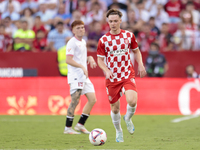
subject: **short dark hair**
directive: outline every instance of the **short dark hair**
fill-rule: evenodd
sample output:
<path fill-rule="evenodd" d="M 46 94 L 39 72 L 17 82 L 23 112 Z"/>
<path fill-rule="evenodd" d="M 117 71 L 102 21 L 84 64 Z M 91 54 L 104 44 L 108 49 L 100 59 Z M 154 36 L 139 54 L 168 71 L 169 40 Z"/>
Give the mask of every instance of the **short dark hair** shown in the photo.
<path fill-rule="evenodd" d="M 64 25 L 65 24 L 61 21 L 59 21 L 56 25 L 56 26 L 60 25 Z"/>
<path fill-rule="evenodd" d="M 75 26 L 80 25 L 84 25 L 84 22 L 81 20 L 76 20 L 71 24 L 71 28 L 72 30 Z"/>
<path fill-rule="evenodd" d="M 118 15 L 121 19 L 122 15 L 121 11 L 118 10 L 118 9 L 111 9 L 107 11 L 106 16 L 108 19 L 109 15 Z"/>
<path fill-rule="evenodd" d="M 160 44 L 155 43 L 157 42 L 153 42 L 149 45 L 154 46 L 156 46 L 159 51 L 160 46 L 158 45 Z"/>
<path fill-rule="evenodd" d="M 148 19 L 151 20 L 155 20 L 155 17 L 152 16 Z"/>

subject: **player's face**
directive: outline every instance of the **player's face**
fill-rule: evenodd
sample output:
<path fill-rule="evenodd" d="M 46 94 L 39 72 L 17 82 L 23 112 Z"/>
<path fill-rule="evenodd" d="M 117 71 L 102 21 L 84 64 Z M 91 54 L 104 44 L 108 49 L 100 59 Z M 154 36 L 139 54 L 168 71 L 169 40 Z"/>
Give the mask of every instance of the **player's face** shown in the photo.
<path fill-rule="evenodd" d="M 108 19 L 108 23 L 111 30 L 111 31 L 115 31 L 114 32 L 120 29 L 121 18 L 117 15 L 109 15 Z"/>
<path fill-rule="evenodd" d="M 75 35 L 76 36 L 80 37 L 84 36 L 85 32 L 85 28 L 84 25 L 78 25 L 74 27 L 72 31 Z"/>

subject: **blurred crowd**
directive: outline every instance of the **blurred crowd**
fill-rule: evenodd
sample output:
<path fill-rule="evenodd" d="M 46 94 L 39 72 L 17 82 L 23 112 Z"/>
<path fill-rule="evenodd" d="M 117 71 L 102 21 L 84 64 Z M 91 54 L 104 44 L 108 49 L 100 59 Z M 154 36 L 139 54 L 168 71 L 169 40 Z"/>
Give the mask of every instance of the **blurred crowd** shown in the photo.
<path fill-rule="evenodd" d="M 185 50 L 195 51 L 200 50 L 200 0 L 0 0 L 0 52 L 15 51 L 31 51 L 35 52 L 42 51 L 57 51 L 61 48 L 66 45 L 67 42 L 73 35 L 70 28 L 71 23 L 77 19 L 83 20 L 86 28 L 86 34 L 84 38 L 87 42 L 88 51 L 96 51 L 98 40 L 104 34 L 109 31 L 109 27 L 107 23 L 105 15 L 108 9 L 113 8 L 118 9 L 123 13 L 121 28 L 133 32 L 137 39 L 141 51 L 149 51 L 152 43 L 158 44 L 160 51 L 181 51 Z"/>

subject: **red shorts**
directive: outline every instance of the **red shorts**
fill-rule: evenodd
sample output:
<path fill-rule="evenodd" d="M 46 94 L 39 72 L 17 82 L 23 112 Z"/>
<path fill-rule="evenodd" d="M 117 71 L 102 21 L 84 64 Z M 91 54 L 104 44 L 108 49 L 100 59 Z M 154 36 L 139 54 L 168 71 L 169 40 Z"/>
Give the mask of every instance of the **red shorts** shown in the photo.
<path fill-rule="evenodd" d="M 110 104 L 112 104 L 118 101 L 118 99 L 122 96 L 122 92 L 125 92 L 127 90 L 133 90 L 137 92 L 136 84 L 135 83 L 135 79 L 133 78 L 128 78 L 130 79 L 126 79 L 122 81 L 114 82 L 110 82 L 110 81 L 108 78 L 106 81 L 106 88 L 108 96 L 108 97 Z"/>

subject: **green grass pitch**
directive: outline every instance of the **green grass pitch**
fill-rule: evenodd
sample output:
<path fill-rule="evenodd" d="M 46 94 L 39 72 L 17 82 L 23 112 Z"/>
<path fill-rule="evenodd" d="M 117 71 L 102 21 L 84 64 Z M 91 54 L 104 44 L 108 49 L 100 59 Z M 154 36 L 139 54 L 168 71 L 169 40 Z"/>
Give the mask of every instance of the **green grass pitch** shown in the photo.
<path fill-rule="evenodd" d="M 125 122 L 121 119 L 122 126 L 124 135 L 124 143 L 115 143 L 115 130 L 109 115 L 101 116 L 97 116 L 91 115 L 85 125 L 88 130 L 91 130 L 95 128 L 101 128 L 106 131 L 107 135 L 107 141 L 105 145 L 99 146 L 94 146 L 89 142 L 88 135 L 83 134 L 77 135 L 69 135 L 63 134 L 66 116 L 6 116 L 2 115 L 0 118 L 0 150 L 9 150 L 13 149 L 24 150 L 45 150 L 49 149 L 54 150 L 90 150 L 94 149 L 115 150 L 200 150 L 200 117 L 198 117 L 176 123 L 172 123 L 171 120 L 178 118 L 184 117 L 185 116 L 169 115 L 135 115 L 133 118 L 133 122 L 135 126 L 135 133 L 132 135 L 129 134 L 126 128 Z M 80 116 L 75 116 L 73 127 L 77 122 Z"/>

